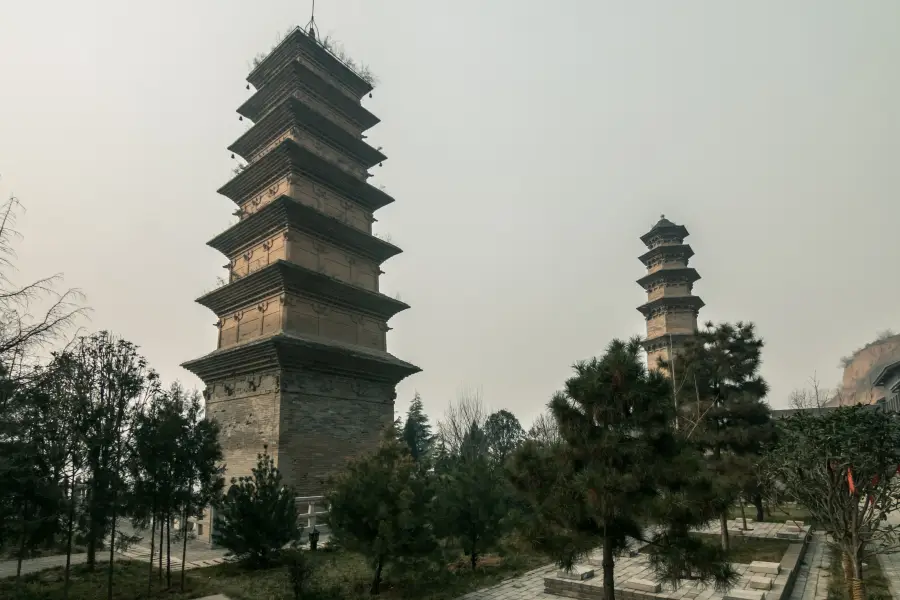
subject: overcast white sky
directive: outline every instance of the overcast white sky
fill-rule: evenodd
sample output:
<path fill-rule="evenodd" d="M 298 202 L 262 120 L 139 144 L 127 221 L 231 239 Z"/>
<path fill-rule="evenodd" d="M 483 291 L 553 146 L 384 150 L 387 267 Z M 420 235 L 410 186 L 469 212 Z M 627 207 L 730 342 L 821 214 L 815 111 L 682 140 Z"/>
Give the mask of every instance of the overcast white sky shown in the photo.
<path fill-rule="evenodd" d="M 900 327 L 900 240 L 900 4 L 894 0 L 708 1 L 318 0 L 317 23 L 375 71 L 381 82 L 366 106 L 383 119 L 368 137 L 390 157 L 373 178 L 398 200 L 378 214 L 378 229 L 406 251 L 385 264 L 382 289 L 413 305 L 390 322 L 389 350 L 424 370 L 399 386 L 398 409 L 418 390 L 433 417 L 465 386 L 480 387 L 489 405 L 514 411 L 526 426 L 570 373 L 571 362 L 600 353 L 611 338 L 642 334 L 640 237 L 661 214 L 688 227 L 701 279 L 694 289 L 706 302 L 701 319 L 754 321 L 766 341 L 764 374 L 772 384 L 771 405 L 786 406 L 788 393 L 816 372 L 825 384 L 838 383 L 838 358 L 873 338 L 877 330 Z M 57 272 L 86 293 L 93 312 L 89 328 L 112 330 L 135 342 L 166 379 L 200 384 L 178 364 L 215 348 L 214 315 L 192 302 L 223 274 L 224 258 L 204 243 L 232 222 L 233 203 L 215 193 L 235 165 L 224 148 L 246 128 L 234 111 L 249 95 L 244 80 L 252 56 L 271 47 L 278 32 L 309 20 L 309 1 L 161 0 L 0 1 L 0 194 L 17 193 L 29 210 L 20 220 L 19 281 Z"/>

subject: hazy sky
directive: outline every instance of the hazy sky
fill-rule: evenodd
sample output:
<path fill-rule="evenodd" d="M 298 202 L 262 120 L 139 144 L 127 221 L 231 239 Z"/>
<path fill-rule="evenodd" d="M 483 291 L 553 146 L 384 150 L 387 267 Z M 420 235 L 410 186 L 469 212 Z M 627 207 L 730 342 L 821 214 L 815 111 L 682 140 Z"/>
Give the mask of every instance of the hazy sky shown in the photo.
<path fill-rule="evenodd" d="M 317 23 L 375 72 L 381 82 L 365 105 L 383 120 L 368 137 L 390 157 L 372 178 L 398 200 L 377 214 L 377 227 L 405 251 L 385 264 L 381 288 L 413 306 L 390 321 L 389 351 L 424 369 L 399 386 L 398 409 L 418 390 L 435 417 L 463 386 L 480 387 L 490 407 L 514 410 L 526 426 L 570 373 L 573 361 L 601 353 L 610 339 L 643 333 L 640 240 L 661 214 L 688 227 L 700 279 L 694 290 L 706 303 L 701 320 L 754 320 L 766 342 L 764 374 L 772 384 L 771 405 L 786 406 L 788 393 L 816 372 L 825 384 L 838 383 L 838 358 L 900 322 L 900 3 L 893 0 L 728 1 L 318 0 Z M 166 379 L 200 383 L 177 365 L 215 348 L 215 316 L 192 301 L 224 274 L 225 258 L 204 243 L 234 222 L 232 202 L 214 193 L 236 165 L 225 148 L 249 126 L 234 111 L 250 94 L 244 82 L 253 55 L 271 48 L 279 32 L 309 20 L 309 1 L 206 0 L 144 2 L 101 0 L 27 2 L 0 0 L 0 194 L 15 192 L 28 207 L 20 222 L 19 281 L 58 272 L 88 296 L 92 329 L 110 329 L 135 342 Z"/>

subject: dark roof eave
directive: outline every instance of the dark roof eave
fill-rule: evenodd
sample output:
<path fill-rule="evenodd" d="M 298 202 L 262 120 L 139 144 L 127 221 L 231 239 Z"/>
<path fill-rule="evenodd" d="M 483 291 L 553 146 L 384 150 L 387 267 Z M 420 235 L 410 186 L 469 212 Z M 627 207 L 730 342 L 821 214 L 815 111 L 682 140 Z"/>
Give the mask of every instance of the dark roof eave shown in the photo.
<path fill-rule="evenodd" d="M 310 368 L 314 370 L 360 376 L 373 380 L 397 383 L 406 377 L 421 371 L 419 367 L 398 359 L 388 353 L 337 343 L 324 339 L 282 334 L 214 351 L 200 358 L 185 362 L 181 366 L 190 371 L 205 381 L 209 381 L 271 368 Z"/>
<path fill-rule="evenodd" d="M 646 244 L 658 233 L 667 232 L 674 233 L 683 240 L 684 238 L 688 237 L 689 233 L 685 226 L 681 225 L 671 225 L 660 227 L 656 226 L 640 237 L 641 241 Z"/>
<path fill-rule="evenodd" d="M 678 245 L 668 245 L 658 246 L 655 248 L 649 250 L 638 257 L 642 263 L 646 264 L 649 259 L 659 254 L 673 253 L 676 251 L 681 251 L 686 253 L 686 258 L 688 259 L 695 255 L 690 245 L 686 244 L 680 244 Z"/>
<path fill-rule="evenodd" d="M 326 62 L 330 62 L 337 68 L 335 72 L 328 70 L 361 97 L 373 90 L 374 86 L 364 79 L 316 41 L 311 39 L 300 27 L 296 27 L 293 31 L 266 56 L 248 75 L 246 80 L 257 89 L 264 80 L 263 74 L 273 62 L 278 53 L 291 43 L 298 43 L 303 45 L 313 53 L 319 54 L 319 58 L 325 58 Z"/>
<path fill-rule="evenodd" d="M 265 156 L 242 171 L 216 191 L 238 204 L 242 196 L 248 195 L 241 185 L 255 176 L 259 180 L 259 184 L 245 184 L 246 186 L 257 185 L 261 188 L 279 175 L 294 168 L 301 170 L 305 166 L 305 171 L 330 186 L 374 211 L 395 201 L 392 197 L 379 189 L 348 174 L 314 153 L 300 146 L 291 139 L 285 139 L 274 149 Z M 280 160 L 287 163 L 283 165 L 274 164 Z M 266 169 L 272 172 L 265 175 L 259 173 L 267 173 Z"/>
<path fill-rule="evenodd" d="M 380 119 L 360 104 L 351 100 L 309 68 L 298 61 L 294 61 L 283 69 L 266 85 L 259 89 L 236 110 L 238 114 L 253 121 L 257 120 L 262 109 L 261 102 L 273 93 L 271 87 L 281 78 L 291 78 L 301 82 L 306 87 L 316 95 L 327 95 L 331 97 L 323 97 L 324 101 L 351 121 L 355 123 L 364 131 L 373 127 L 379 123 Z"/>
<path fill-rule="evenodd" d="M 666 333 L 650 338 L 645 338 L 640 342 L 642 347 L 646 348 L 648 346 L 661 341 L 670 339 L 677 340 L 689 339 L 695 337 L 695 334 L 683 333 Z"/>
<path fill-rule="evenodd" d="M 253 126 L 226 149 L 232 152 L 246 158 L 282 130 L 293 124 L 308 127 L 346 152 L 366 167 L 370 168 L 387 159 L 385 155 L 362 140 L 353 136 L 323 116 L 310 109 L 296 98 L 289 97 Z M 275 130 L 271 132 L 256 135 L 262 130 Z M 253 140 L 261 136 L 262 140 Z"/>
<path fill-rule="evenodd" d="M 385 241 L 354 228 L 334 218 L 294 200 L 290 196 L 282 195 L 258 211 L 224 231 L 211 240 L 206 244 L 227 256 L 232 256 L 237 252 L 261 238 L 287 226 L 291 226 L 324 236 L 344 246 L 355 250 L 381 263 L 401 253 L 401 249 Z"/>
<path fill-rule="evenodd" d="M 872 385 L 875 387 L 880 387 L 886 384 L 888 379 L 891 375 L 900 371 L 900 361 L 895 361 L 884 366 L 875 378 Z"/>
<path fill-rule="evenodd" d="M 653 309 L 660 306 L 669 305 L 686 305 L 696 311 L 702 308 L 706 305 L 698 296 L 664 296 L 637 307 L 637 310 L 645 316 Z"/>
<path fill-rule="evenodd" d="M 281 292 L 296 293 L 305 293 L 325 299 L 375 315 L 387 320 L 400 312 L 409 308 L 408 304 L 377 292 L 372 292 L 284 260 L 277 260 L 269 265 L 203 295 L 195 301 L 214 312 L 218 317 Z"/>
<path fill-rule="evenodd" d="M 687 277 L 690 283 L 695 282 L 701 278 L 698 272 L 693 267 L 686 267 L 688 268 L 660 269 L 641 278 L 635 281 L 642 287 L 651 282 L 658 279 L 663 279 L 667 276 L 677 276 L 679 275 Z"/>

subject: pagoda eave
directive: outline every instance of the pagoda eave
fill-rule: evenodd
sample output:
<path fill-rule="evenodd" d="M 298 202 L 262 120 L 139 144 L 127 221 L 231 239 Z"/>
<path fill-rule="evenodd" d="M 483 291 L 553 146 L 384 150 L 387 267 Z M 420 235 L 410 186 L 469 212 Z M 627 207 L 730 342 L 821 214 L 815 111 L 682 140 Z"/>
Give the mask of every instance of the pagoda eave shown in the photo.
<path fill-rule="evenodd" d="M 639 238 L 645 244 L 649 244 L 653 238 L 659 235 L 664 235 L 673 237 L 678 239 L 683 240 L 689 235 L 687 228 L 682 225 L 677 225 L 671 224 L 669 225 L 657 226 Z"/>
<path fill-rule="evenodd" d="M 409 308 L 407 304 L 383 294 L 367 290 L 332 277 L 283 260 L 277 260 L 271 264 L 212 291 L 197 299 L 196 302 L 210 309 L 219 317 L 277 294 L 288 293 L 316 297 L 387 320 L 400 312 Z"/>
<path fill-rule="evenodd" d="M 364 131 L 379 123 L 381 120 L 357 102 L 353 101 L 299 61 L 294 61 L 283 69 L 268 83 L 256 92 L 237 109 L 238 114 L 255 122 L 276 103 L 281 101 L 277 97 L 286 95 L 285 88 L 305 89 L 322 98 L 345 117 L 356 124 Z"/>
<path fill-rule="evenodd" d="M 180 365 L 206 382 L 255 373 L 271 369 L 307 369 L 321 372 L 365 378 L 369 380 L 394 384 L 411 375 L 421 371 L 418 367 L 396 358 L 389 353 L 341 343 L 321 338 L 282 334 L 266 338 L 215 351 L 202 357 Z"/>
<path fill-rule="evenodd" d="M 307 35 L 301 28 L 297 27 L 262 60 L 245 79 L 254 87 L 259 88 L 266 82 L 270 80 L 285 66 L 296 59 L 296 47 L 305 50 L 321 63 L 324 68 L 333 74 L 359 98 L 370 92 L 374 89 L 373 85 L 355 72 L 318 42 Z"/>
<path fill-rule="evenodd" d="M 217 191 L 239 205 L 253 193 L 263 188 L 278 178 L 292 172 L 305 173 L 323 185 L 329 187 L 373 211 L 392 203 L 394 199 L 384 192 L 342 170 L 313 152 L 301 146 L 291 139 L 285 139 L 275 149 L 243 170 Z"/>
<path fill-rule="evenodd" d="M 682 346 L 686 341 L 695 337 L 695 334 L 677 333 L 670 334 L 666 333 L 652 338 L 647 338 L 641 341 L 642 348 L 646 351 L 651 351 L 662 348 L 668 348 L 670 345 L 674 347 Z"/>
<path fill-rule="evenodd" d="M 651 313 L 656 309 L 665 307 L 672 308 L 682 308 L 686 310 L 699 311 L 705 304 L 699 297 L 693 296 L 663 296 L 640 306 L 636 309 L 648 319 Z"/>
<path fill-rule="evenodd" d="M 686 268 L 675 268 L 669 269 L 663 268 L 658 270 L 643 277 L 636 281 L 640 285 L 645 288 L 657 282 L 674 280 L 683 281 L 687 283 L 693 283 L 701 278 L 696 269 L 690 267 Z"/>
<path fill-rule="evenodd" d="M 690 259 L 694 254 L 690 245 L 684 244 L 676 245 L 664 245 L 658 246 L 650 250 L 639 256 L 639 260 L 647 266 L 652 259 L 662 256 L 682 255 L 685 260 Z"/>
<path fill-rule="evenodd" d="M 367 169 L 387 159 L 385 155 L 360 139 L 351 135 L 347 131 L 308 107 L 295 97 L 289 97 L 257 123 L 227 149 L 232 152 L 245 158 L 252 156 L 270 140 L 276 137 L 279 131 L 288 129 L 294 125 L 314 130 L 319 135 L 334 143 L 334 145 L 344 150 Z"/>
<path fill-rule="evenodd" d="M 288 196 L 282 195 L 252 214 L 210 240 L 207 245 L 219 251 L 229 258 L 233 257 L 246 247 L 269 235 L 288 227 L 322 236 L 343 246 L 374 260 L 379 264 L 401 253 L 401 249 L 383 240 L 344 223 L 337 219 L 305 205 Z"/>

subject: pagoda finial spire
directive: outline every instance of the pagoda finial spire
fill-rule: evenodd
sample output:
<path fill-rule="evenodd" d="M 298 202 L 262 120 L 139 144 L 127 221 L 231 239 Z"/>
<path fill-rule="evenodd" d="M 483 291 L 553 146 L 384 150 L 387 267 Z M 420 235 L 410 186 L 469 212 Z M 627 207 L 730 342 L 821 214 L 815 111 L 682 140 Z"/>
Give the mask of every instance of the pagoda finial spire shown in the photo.
<path fill-rule="evenodd" d="M 317 32 L 318 28 L 315 22 L 315 0 L 312 0 L 311 14 L 311 18 L 304 28 L 309 36 L 314 39 L 318 38 L 317 37 Z"/>

